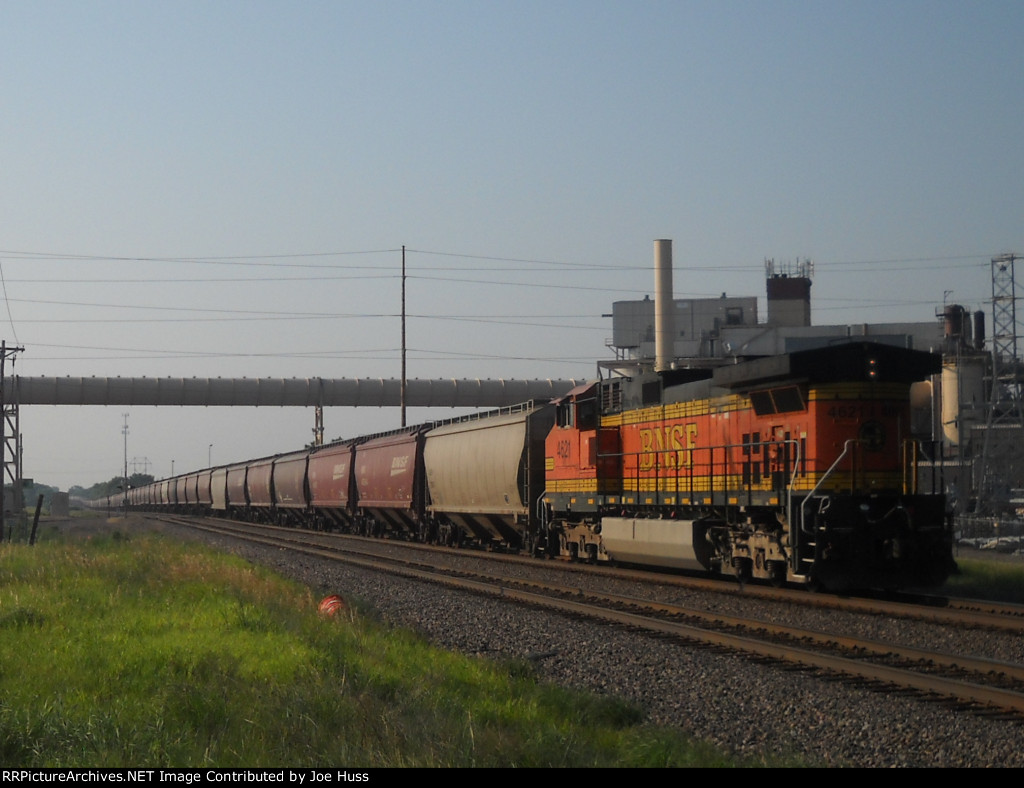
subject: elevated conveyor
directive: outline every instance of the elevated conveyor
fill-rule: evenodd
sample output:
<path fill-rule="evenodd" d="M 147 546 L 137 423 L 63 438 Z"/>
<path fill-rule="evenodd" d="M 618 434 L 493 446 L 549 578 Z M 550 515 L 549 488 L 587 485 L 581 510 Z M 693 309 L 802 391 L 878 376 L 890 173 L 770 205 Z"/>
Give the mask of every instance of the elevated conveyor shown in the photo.
<path fill-rule="evenodd" d="M 397 379 L 371 378 L 162 378 L 140 377 L 30 377 L 14 376 L 3 381 L 8 398 L 22 405 L 204 406 L 329 407 L 397 407 L 401 405 L 401 381 Z M 575 380 L 448 379 L 423 380 L 407 380 L 405 406 L 410 407 L 504 407 L 534 399 L 551 399 L 562 395 L 583 381 Z"/>

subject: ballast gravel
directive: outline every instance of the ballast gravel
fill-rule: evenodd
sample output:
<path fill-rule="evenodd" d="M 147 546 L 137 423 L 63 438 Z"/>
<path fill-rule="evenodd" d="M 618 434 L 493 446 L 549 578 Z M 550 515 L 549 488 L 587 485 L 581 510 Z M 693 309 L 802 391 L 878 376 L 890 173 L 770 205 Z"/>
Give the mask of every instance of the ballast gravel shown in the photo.
<path fill-rule="evenodd" d="M 154 526 L 188 539 L 199 540 L 268 567 L 311 588 L 315 594 L 341 594 L 370 604 L 387 622 L 415 630 L 438 646 L 484 657 L 530 659 L 539 678 L 573 688 L 625 698 L 642 706 L 651 722 L 673 726 L 736 755 L 753 760 L 794 758 L 809 765 L 843 767 L 1024 767 L 1024 725 L 952 709 L 922 698 L 855 686 L 805 672 L 757 664 L 741 657 L 665 641 L 540 610 L 528 610 L 493 599 L 400 578 L 390 577 L 275 548 L 242 543 L 238 540 L 165 524 Z M 1019 649 L 1018 637 L 994 646 L 995 653 Z M 986 637 L 967 632 L 967 639 Z"/>

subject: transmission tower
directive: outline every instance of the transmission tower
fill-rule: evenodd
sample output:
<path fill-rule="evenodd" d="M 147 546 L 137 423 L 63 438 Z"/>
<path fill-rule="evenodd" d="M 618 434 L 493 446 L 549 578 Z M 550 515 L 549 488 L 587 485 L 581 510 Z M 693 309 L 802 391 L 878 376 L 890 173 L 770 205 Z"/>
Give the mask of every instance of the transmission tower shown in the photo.
<path fill-rule="evenodd" d="M 1018 356 L 1018 346 L 1014 268 L 1018 255 L 1004 254 L 991 259 L 992 283 L 992 348 L 991 385 L 981 463 L 979 494 L 979 510 L 990 515 L 1008 507 L 1012 489 L 1024 486 L 1024 399 L 1021 392 L 1024 385 L 1024 368 Z"/>
<path fill-rule="evenodd" d="M 0 345 L 0 445 L 0 465 L 3 469 L 0 473 L 0 542 L 5 536 L 6 512 L 21 512 L 23 507 L 20 421 L 17 390 L 17 378 L 14 376 L 13 392 L 3 384 L 6 379 L 6 364 L 9 358 L 13 366 L 15 354 L 25 349 L 18 347 L 9 347 L 4 340 Z M 10 480 L 12 493 L 9 501 L 5 489 Z"/>

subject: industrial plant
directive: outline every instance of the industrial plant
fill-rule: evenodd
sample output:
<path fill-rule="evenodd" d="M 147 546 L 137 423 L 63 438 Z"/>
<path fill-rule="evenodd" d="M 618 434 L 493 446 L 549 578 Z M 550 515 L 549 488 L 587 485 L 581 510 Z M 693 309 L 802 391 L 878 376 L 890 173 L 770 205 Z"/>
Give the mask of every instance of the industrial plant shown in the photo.
<path fill-rule="evenodd" d="M 807 258 L 781 263 L 766 259 L 767 316 L 761 321 L 757 296 L 731 296 L 724 293 L 719 298 L 671 299 L 666 311 L 669 319 L 661 328 L 656 317 L 658 297 L 613 303 L 612 337 L 608 344 L 615 358 L 600 365 L 610 374 L 629 374 L 631 369 L 657 364 L 656 347 L 659 331 L 672 337 L 668 353 L 675 368 L 719 366 L 750 358 L 776 355 L 855 341 L 867 341 L 942 354 L 942 373 L 914 386 L 911 432 L 923 456 L 914 457 L 920 475 L 930 484 L 937 480 L 946 491 L 949 511 L 961 535 L 1020 535 L 1024 518 L 1024 412 L 1021 389 L 1024 367 L 1019 359 L 1014 274 L 1015 254 L 1004 254 L 991 259 L 992 297 L 988 324 L 985 311 L 951 303 L 936 309 L 936 319 L 930 322 L 811 325 L 811 295 L 814 265 Z"/>

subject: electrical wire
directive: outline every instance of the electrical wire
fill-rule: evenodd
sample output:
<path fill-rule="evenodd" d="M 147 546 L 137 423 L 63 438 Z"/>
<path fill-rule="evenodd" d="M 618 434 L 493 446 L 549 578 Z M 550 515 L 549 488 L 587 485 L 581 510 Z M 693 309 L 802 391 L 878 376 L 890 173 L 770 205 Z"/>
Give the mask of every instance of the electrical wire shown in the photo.
<path fill-rule="evenodd" d="M 108 285 L 226 284 L 398 279 L 397 265 L 303 262 L 315 258 L 335 258 L 374 255 L 395 255 L 401 248 L 383 249 L 275 254 L 188 257 L 118 256 L 22 251 L 0 251 L 6 258 L 33 262 L 142 263 L 272 268 L 307 269 L 311 276 L 183 278 L 100 278 L 60 279 L 61 284 Z M 596 286 L 591 278 L 586 285 L 536 281 L 541 274 L 590 271 L 640 273 L 654 269 L 649 265 L 631 265 L 468 254 L 406 247 L 406 252 L 421 257 L 441 257 L 471 261 L 465 266 L 424 265 L 421 258 L 409 278 L 426 282 L 508 288 L 517 287 L 624 294 L 645 293 L 649 290 Z M 394 319 L 395 313 L 278 312 L 261 310 L 219 309 L 9 298 L 7 282 L 55 284 L 53 279 L 7 279 L 0 260 L 0 280 L 11 329 L 15 330 L 11 305 L 17 303 L 124 310 L 143 309 L 150 313 L 179 312 L 188 317 L 100 318 L 55 318 L 23 319 L 20 323 L 118 324 L 375 319 Z M 884 265 L 887 271 L 947 268 L 972 268 L 989 264 L 990 254 L 815 262 L 818 271 L 841 272 L 876 271 Z M 562 319 L 597 317 L 593 315 L 548 314 L 534 318 L 524 315 L 449 315 L 408 315 L 421 320 L 440 320 L 607 332 L 606 326 L 572 326 L 557 322 Z M 815 312 L 902 307 L 931 304 L 933 300 L 865 300 L 818 298 L 815 304 Z M 146 353 L 149 358 L 254 356 L 258 353 L 199 353 L 118 349 L 122 353 Z M 685 272 L 762 270 L 762 263 L 755 265 L 685 265 Z M 343 351 L 269 354 L 274 357 L 351 357 Z M 498 272 L 516 271 L 534 277 L 530 282 L 512 281 L 511 277 L 493 277 Z M 717 297 L 718 293 L 677 293 L 676 298 Z M 469 270 L 480 275 L 472 278 L 444 274 Z M 351 272 L 346 274 L 323 276 L 324 271 Z M 473 359 L 509 357 L 473 355 Z M 481 265 L 505 262 L 513 266 Z M 419 351 L 432 354 L 448 351 Z"/>
<path fill-rule="evenodd" d="M 13 315 L 10 306 L 10 300 L 7 293 L 6 281 L 3 269 L 3 260 L 0 256 L 0 284 L 2 284 L 3 294 L 4 300 L 13 337 L 16 345 L 20 345 L 13 319 Z"/>

